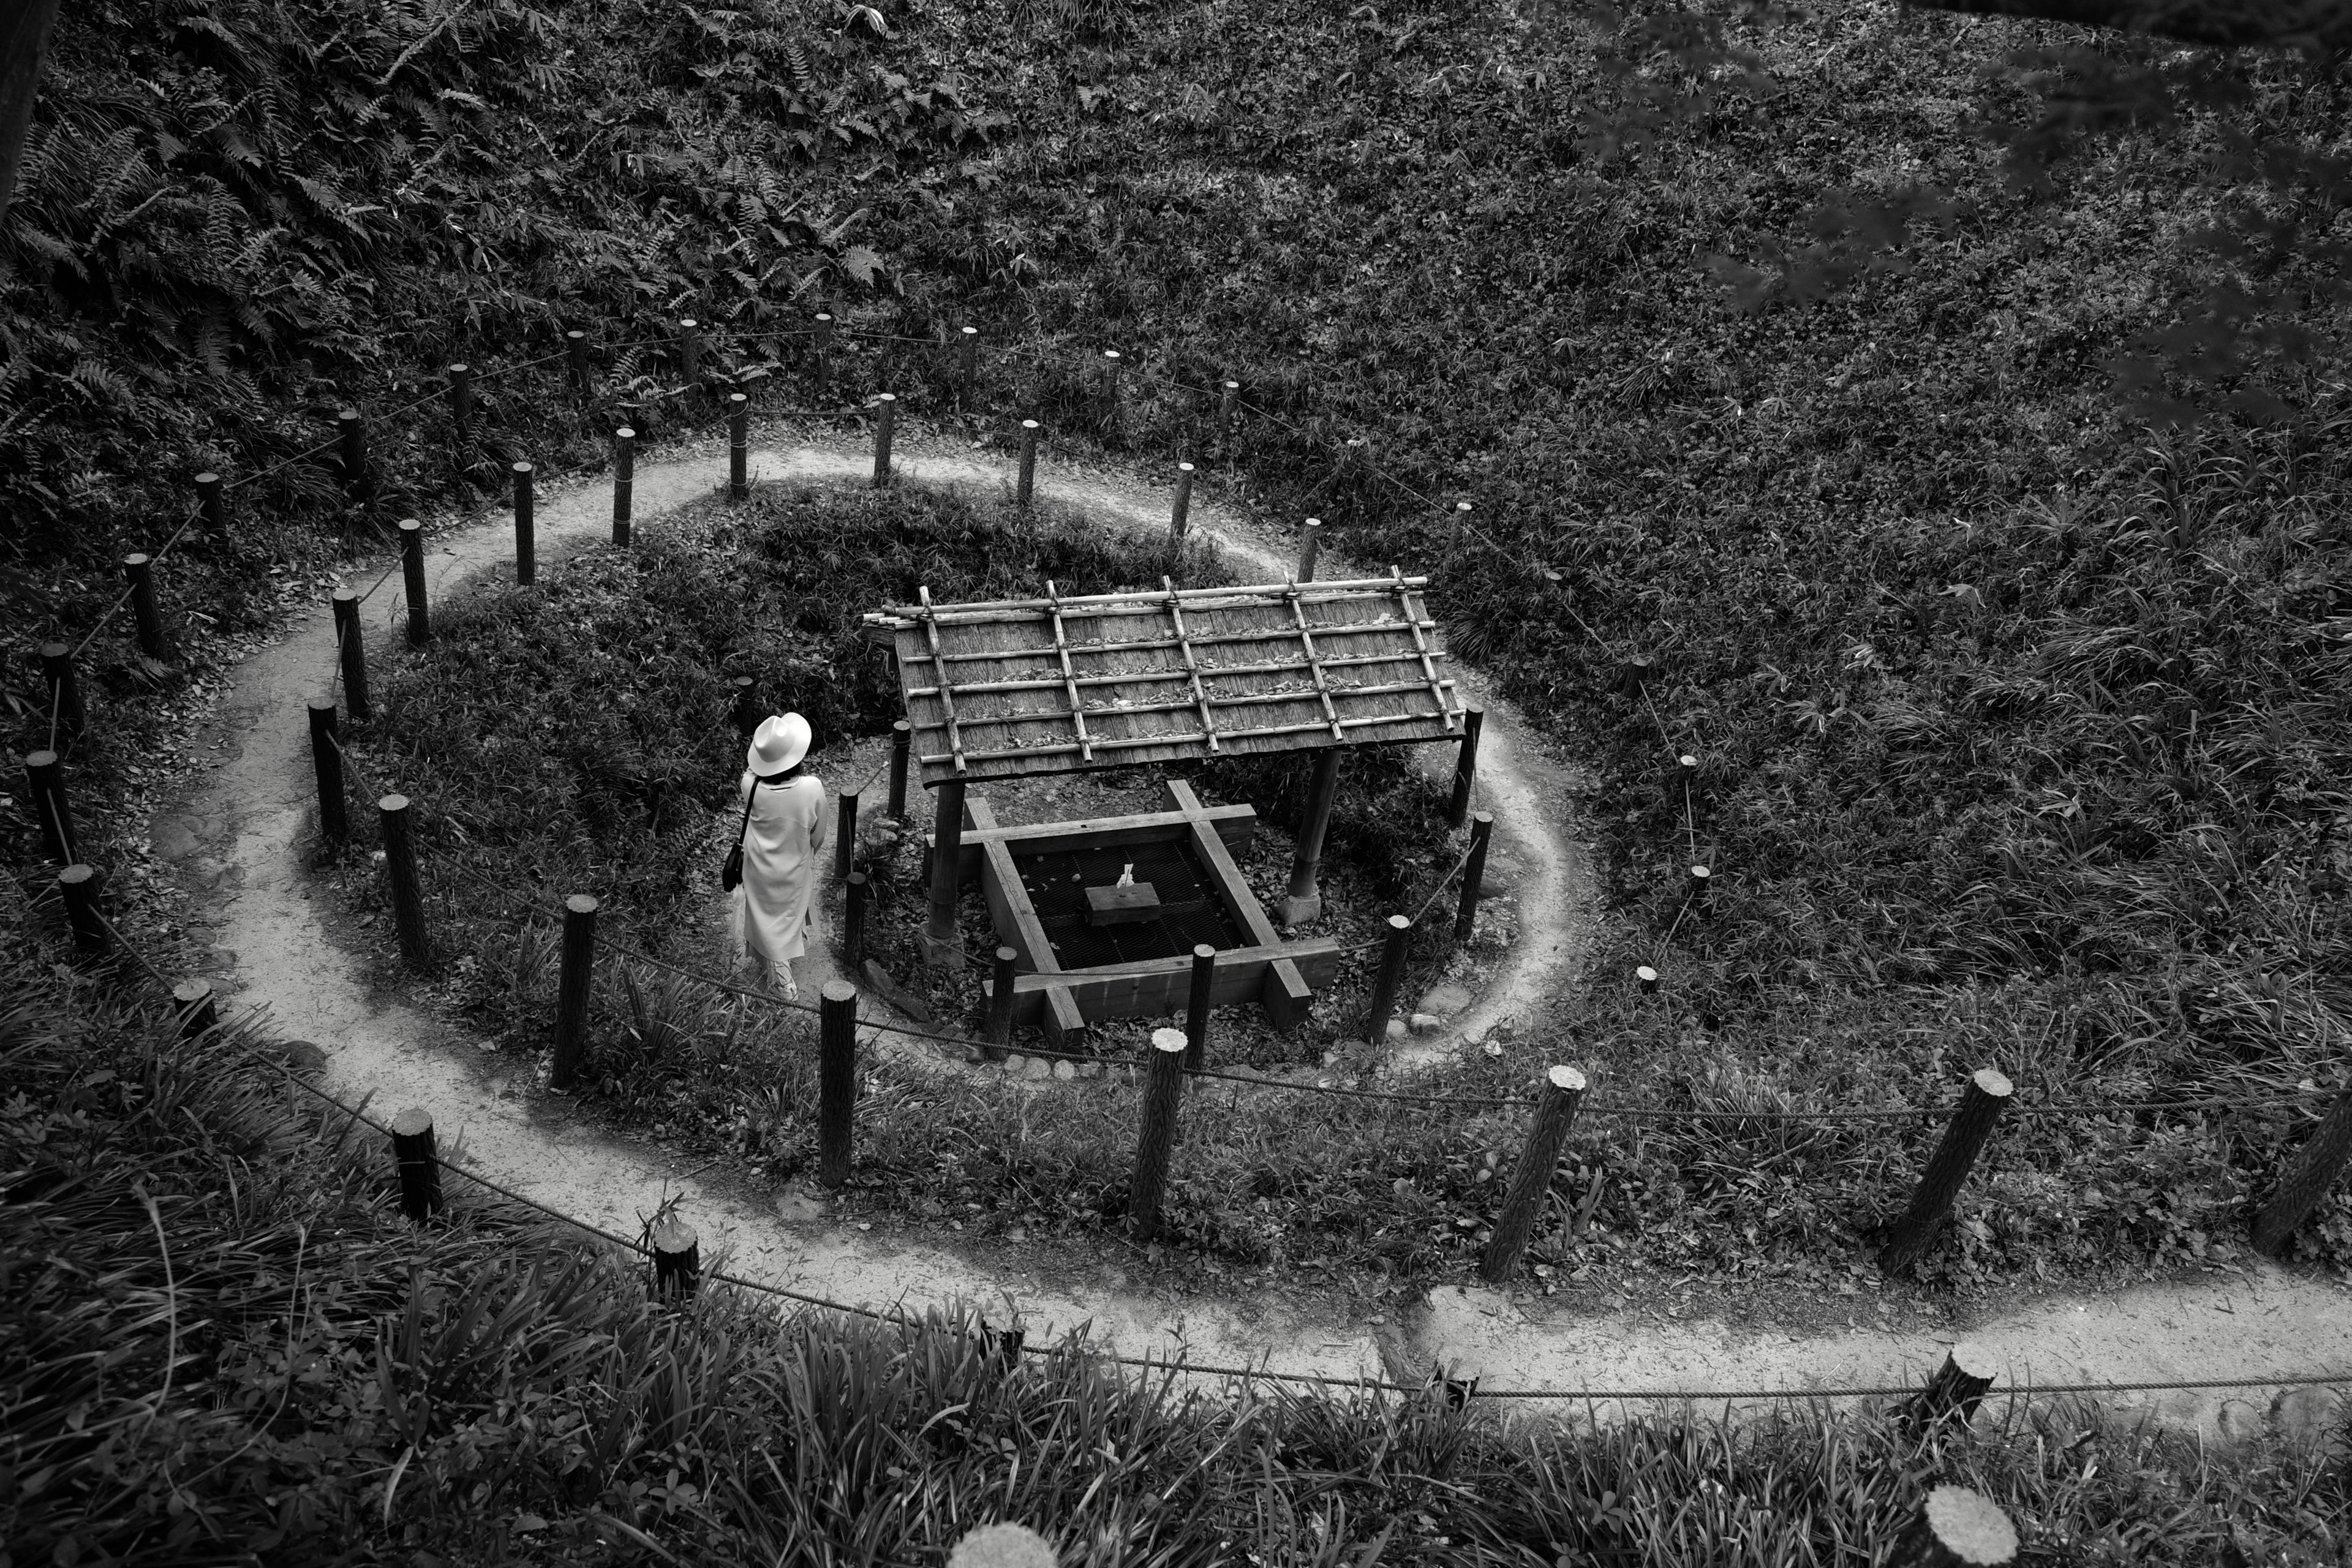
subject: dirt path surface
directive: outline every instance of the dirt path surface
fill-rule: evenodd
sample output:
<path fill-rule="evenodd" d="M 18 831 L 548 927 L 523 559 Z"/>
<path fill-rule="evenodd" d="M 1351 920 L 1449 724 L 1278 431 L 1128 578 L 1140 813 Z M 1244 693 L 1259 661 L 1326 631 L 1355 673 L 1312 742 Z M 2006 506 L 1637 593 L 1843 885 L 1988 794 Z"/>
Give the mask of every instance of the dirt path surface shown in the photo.
<path fill-rule="evenodd" d="M 216 765 L 153 823 L 154 846 L 191 889 L 197 923 L 211 927 L 230 1000 L 264 1007 L 280 1032 L 320 1047 L 326 1088 L 385 1113 L 413 1104 L 429 1109 L 453 1159 L 560 1212 L 630 1234 L 665 1194 L 679 1194 L 706 1243 L 745 1276 L 838 1301 L 879 1307 L 965 1299 L 1001 1321 L 1018 1310 L 1034 1344 L 1089 1323 L 1097 1342 L 1117 1352 L 1336 1376 L 1423 1377 L 1433 1363 L 1480 1375 L 1489 1387 L 1782 1389 L 1913 1382 L 1942 1337 L 1861 1330 L 1798 1338 L 1625 1312 L 1577 1317 L 1447 1285 L 1412 1310 L 1382 1319 L 1344 1300 L 1255 1306 L 1114 1289 L 1081 1299 L 1039 1274 L 832 1224 L 823 1204 L 790 1197 L 771 1205 L 679 1173 L 666 1155 L 533 1109 L 513 1081 L 528 1069 L 400 998 L 372 995 L 364 960 L 327 933 L 333 909 L 301 865 L 311 818 L 305 702 L 328 686 L 333 636 L 323 605 L 245 661 L 214 716 Z M 1967 1336 L 2007 1360 L 2016 1382 L 2125 1381 L 2352 1368 L 2352 1295 L 2328 1283 L 2266 1269 L 2093 1300 L 2055 1300 L 1969 1326 Z M 1410 1062 L 1431 1062 L 1504 1019 L 1536 1020 L 1546 999 L 1574 982 L 1593 895 L 1580 846 L 1568 836 L 1561 763 L 1467 670 L 1456 674 L 1488 711 L 1482 756 L 1486 807 L 1496 815 L 1496 878 L 1521 904 L 1519 948 L 1446 1030 L 1409 1043 Z M 2333 1394 L 2261 1390 L 2118 1397 L 2116 1402 L 2215 1436 L 2245 1430 L 2270 1413 L 2306 1425 L 2332 1408 Z M 1040 491 L 1083 503 L 1114 526 L 1165 527 L 1166 490 L 1050 461 L 1040 463 Z M 461 590 L 468 575 L 510 570 L 513 539 L 502 512 L 433 536 L 426 573 L 435 601 Z M 541 571 L 572 549 L 609 536 L 610 492 L 602 479 L 552 484 L 538 503 Z M 664 511 L 711 493 L 725 462 L 709 446 L 637 460 L 636 526 L 654 529 Z M 870 479 L 870 457 L 772 428 L 752 457 L 757 478 Z M 903 483 L 1007 485 L 1008 467 L 901 438 Z M 1195 527 L 1277 577 L 1288 548 L 1229 508 L 1194 498 Z M 392 658 L 401 605 L 396 578 L 365 606 L 373 658 Z"/>

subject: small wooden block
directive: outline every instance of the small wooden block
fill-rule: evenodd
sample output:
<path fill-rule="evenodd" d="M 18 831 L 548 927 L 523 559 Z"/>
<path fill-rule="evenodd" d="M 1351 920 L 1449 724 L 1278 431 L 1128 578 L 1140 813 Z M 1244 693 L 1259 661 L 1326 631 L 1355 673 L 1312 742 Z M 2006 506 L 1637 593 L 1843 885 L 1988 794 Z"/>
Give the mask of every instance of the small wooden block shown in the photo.
<path fill-rule="evenodd" d="M 1123 886 L 1092 887 L 1086 889 L 1089 925 L 1097 926 L 1147 922 L 1158 918 L 1160 905 L 1153 883 L 1138 882 Z"/>

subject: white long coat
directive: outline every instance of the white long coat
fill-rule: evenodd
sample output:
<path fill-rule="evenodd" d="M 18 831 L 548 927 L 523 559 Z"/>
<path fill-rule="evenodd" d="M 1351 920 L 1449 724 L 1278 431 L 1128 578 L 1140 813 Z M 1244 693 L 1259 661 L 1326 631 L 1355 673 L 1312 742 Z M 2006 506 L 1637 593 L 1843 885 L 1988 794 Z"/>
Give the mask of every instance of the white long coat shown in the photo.
<path fill-rule="evenodd" d="M 763 960 L 782 973 L 784 962 L 803 954 L 820 870 L 818 853 L 826 843 L 825 792 L 819 779 L 806 773 L 779 785 L 761 785 L 754 795 L 743 839 L 742 881 L 731 896 L 730 924 L 738 962 L 747 958 Z M 738 815 L 746 794 L 757 780 L 747 771 L 739 779 Z"/>

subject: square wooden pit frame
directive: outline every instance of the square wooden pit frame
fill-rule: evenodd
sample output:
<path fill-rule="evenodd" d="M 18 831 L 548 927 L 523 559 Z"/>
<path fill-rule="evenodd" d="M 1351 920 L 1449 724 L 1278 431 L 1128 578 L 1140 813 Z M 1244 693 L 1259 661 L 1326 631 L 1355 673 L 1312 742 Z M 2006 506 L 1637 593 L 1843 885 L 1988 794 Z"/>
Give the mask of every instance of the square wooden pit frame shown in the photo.
<path fill-rule="evenodd" d="M 999 937 L 1020 955 L 1013 993 L 1013 1022 L 1041 1027 L 1056 1048 L 1076 1041 L 1090 1023 L 1118 1017 L 1173 1016 L 1185 1006 L 1192 963 L 1191 953 L 1076 970 L 1061 968 L 1016 868 L 1014 853 L 1187 840 L 1234 926 L 1247 936 L 1251 945 L 1218 952 L 1211 996 L 1214 1006 L 1259 1001 L 1276 1027 L 1286 1031 L 1304 1022 L 1317 989 L 1328 986 L 1337 977 L 1342 947 L 1335 939 L 1315 938 L 1285 942 L 1250 889 L 1234 857 L 1248 848 L 1257 820 L 1249 805 L 1204 806 L 1186 782 L 1170 779 L 1161 785 L 1166 807 L 1157 812 L 1021 826 L 1000 826 L 989 804 L 973 792 L 965 794 L 958 881 L 978 875 Z"/>

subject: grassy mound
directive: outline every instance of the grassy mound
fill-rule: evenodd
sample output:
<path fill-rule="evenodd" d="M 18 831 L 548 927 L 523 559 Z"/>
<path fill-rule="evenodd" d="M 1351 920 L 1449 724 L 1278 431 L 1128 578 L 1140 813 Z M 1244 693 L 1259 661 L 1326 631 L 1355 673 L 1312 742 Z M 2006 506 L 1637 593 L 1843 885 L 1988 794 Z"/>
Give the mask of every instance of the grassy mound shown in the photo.
<path fill-rule="evenodd" d="M 1878 1415 L 1799 1409 L 1735 1434 L 1696 1415 L 1599 1432 L 1513 1430 L 1488 1405 L 1170 1386 L 1062 1348 L 1005 1365 L 975 1320 L 948 1311 L 899 1326 L 778 1311 L 771 1300 L 714 1287 L 686 1310 L 650 1301 L 643 1263 L 520 1214 L 482 1207 L 454 1176 L 448 1221 L 415 1229 L 397 1215 L 380 1135 L 284 1088 L 263 1043 L 236 1028 L 182 1042 L 159 1010 L 33 963 L 43 945 L 18 924 L 0 981 L 0 1194 L 1 1532 L 9 1562 L 75 1563 L 611 1562 L 818 1563 L 852 1549 L 885 1562 L 936 1562 L 968 1528 L 1005 1517 L 1039 1527 L 1070 1562 L 1421 1563 L 1483 1568 L 1559 1561 L 1832 1563 L 1884 1547 L 1936 1479 L 1979 1487 L 2012 1512 L 2029 1547 L 2089 1563 L 2314 1561 L 2352 1524 L 2344 1468 L 2261 1441 L 2221 1453 L 2044 1408 L 1914 1445 Z"/>

